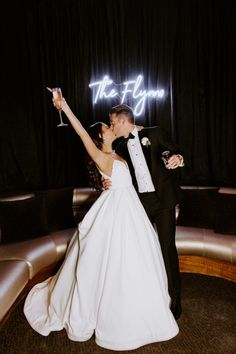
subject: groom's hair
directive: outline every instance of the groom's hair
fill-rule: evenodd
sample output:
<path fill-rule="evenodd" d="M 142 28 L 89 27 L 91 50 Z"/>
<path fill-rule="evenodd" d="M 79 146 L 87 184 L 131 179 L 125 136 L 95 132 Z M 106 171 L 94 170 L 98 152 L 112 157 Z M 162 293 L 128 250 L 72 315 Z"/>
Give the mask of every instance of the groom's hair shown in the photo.
<path fill-rule="evenodd" d="M 109 113 L 110 115 L 115 113 L 118 118 L 120 117 L 118 116 L 122 114 L 124 115 L 129 119 L 127 120 L 131 123 L 134 123 L 134 115 L 133 111 L 131 107 L 125 104 L 120 104 L 111 108 L 111 109 Z"/>

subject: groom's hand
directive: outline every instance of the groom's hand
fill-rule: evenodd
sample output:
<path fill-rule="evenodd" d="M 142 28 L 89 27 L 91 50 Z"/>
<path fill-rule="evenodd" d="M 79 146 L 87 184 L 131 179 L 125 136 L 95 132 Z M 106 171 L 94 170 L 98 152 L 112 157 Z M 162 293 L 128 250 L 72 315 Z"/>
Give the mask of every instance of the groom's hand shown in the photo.
<path fill-rule="evenodd" d="M 184 165 L 183 158 L 182 156 L 178 154 L 176 154 L 172 155 L 169 159 L 167 165 L 166 163 L 166 168 L 169 169 L 174 169 L 179 167 L 183 167 Z"/>
<path fill-rule="evenodd" d="M 110 180 L 108 179 L 104 179 L 106 178 L 102 177 L 101 180 L 103 188 L 106 190 L 110 188 L 112 184 Z"/>

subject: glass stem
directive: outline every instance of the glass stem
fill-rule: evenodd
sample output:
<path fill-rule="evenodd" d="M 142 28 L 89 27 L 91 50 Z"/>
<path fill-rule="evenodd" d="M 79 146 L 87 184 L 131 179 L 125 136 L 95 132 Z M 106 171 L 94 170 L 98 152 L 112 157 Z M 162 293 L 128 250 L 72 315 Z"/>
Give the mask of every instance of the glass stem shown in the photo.
<path fill-rule="evenodd" d="M 60 122 L 60 124 L 63 124 L 62 115 L 61 109 L 60 111 L 59 109 Z"/>

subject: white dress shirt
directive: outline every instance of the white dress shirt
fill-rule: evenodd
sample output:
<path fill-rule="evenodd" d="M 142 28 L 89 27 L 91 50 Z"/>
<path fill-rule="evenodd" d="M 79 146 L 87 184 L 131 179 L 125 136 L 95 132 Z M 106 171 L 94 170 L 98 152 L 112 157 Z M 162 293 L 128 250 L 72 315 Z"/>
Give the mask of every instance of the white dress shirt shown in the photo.
<path fill-rule="evenodd" d="M 154 192 L 155 188 L 153 183 L 149 169 L 144 155 L 138 135 L 138 132 L 136 128 L 132 131 L 132 134 L 136 137 L 133 139 L 129 139 L 127 146 L 134 168 L 136 178 L 138 185 L 138 191 L 141 193 L 150 192 Z M 149 147 L 144 147 L 147 148 Z"/>

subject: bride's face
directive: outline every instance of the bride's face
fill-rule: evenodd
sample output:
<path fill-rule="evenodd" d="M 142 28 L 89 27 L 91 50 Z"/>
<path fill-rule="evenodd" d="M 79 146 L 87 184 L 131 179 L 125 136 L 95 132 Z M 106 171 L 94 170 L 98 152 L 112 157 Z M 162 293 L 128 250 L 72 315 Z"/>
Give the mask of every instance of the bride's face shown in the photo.
<path fill-rule="evenodd" d="M 112 143 L 116 138 L 115 134 L 114 134 L 112 129 L 105 124 L 103 124 L 102 127 L 102 137 L 104 142 L 107 143 L 111 142 Z"/>

